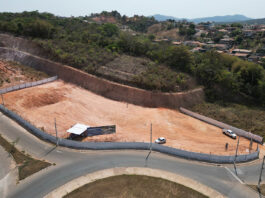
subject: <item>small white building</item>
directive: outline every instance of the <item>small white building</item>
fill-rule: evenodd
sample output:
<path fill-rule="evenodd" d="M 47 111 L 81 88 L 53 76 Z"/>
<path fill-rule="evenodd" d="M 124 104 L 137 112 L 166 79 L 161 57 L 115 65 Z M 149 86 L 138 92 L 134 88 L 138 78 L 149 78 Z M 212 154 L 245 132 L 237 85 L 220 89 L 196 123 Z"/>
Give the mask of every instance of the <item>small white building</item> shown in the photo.
<path fill-rule="evenodd" d="M 70 133 L 70 137 L 79 136 L 84 137 L 88 134 L 86 134 L 89 127 L 90 129 L 90 126 L 82 124 L 76 123 L 78 124 L 76 124 L 66 131 L 69 133 Z"/>

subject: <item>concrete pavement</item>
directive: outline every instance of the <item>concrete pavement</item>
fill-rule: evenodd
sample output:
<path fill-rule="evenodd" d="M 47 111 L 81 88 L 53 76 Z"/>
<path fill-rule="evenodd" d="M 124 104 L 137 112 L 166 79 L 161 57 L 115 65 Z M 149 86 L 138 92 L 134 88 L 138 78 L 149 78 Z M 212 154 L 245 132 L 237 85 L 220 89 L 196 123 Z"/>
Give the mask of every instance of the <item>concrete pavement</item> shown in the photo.
<path fill-rule="evenodd" d="M 16 184 L 18 177 L 18 172 L 15 161 L 13 160 L 12 156 L 8 153 L 0 146 L 0 187 L 0 197 L 6 197 L 8 193 L 10 190 L 11 189 L 16 186 Z"/>

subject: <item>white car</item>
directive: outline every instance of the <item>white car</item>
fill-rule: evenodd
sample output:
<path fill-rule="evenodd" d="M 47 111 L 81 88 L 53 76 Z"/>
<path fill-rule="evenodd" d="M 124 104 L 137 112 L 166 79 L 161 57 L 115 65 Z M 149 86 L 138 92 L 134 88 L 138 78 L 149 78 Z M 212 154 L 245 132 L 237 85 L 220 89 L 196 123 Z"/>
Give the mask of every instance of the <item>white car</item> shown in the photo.
<path fill-rule="evenodd" d="M 163 144 L 166 143 L 166 139 L 164 137 L 160 137 L 154 141 L 156 142 L 155 143 L 159 144 Z"/>
<path fill-rule="evenodd" d="M 223 129 L 223 133 L 228 136 L 229 136 L 234 139 L 236 139 L 237 136 L 232 130 L 228 129 Z"/>

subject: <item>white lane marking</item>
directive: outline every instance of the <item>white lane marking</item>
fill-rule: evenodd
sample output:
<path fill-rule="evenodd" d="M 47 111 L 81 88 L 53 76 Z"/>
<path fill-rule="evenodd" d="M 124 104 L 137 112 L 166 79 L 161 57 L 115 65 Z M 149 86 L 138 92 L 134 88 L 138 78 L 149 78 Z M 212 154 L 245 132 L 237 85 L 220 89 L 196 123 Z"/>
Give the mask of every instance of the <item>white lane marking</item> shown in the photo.
<path fill-rule="evenodd" d="M 226 167 L 224 168 L 237 180 L 242 184 L 243 184 L 245 183 L 228 168 Z"/>
<path fill-rule="evenodd" d="M 58 153 L 62 153 L 62 151 L 58 150 L 55 151 Z"/>

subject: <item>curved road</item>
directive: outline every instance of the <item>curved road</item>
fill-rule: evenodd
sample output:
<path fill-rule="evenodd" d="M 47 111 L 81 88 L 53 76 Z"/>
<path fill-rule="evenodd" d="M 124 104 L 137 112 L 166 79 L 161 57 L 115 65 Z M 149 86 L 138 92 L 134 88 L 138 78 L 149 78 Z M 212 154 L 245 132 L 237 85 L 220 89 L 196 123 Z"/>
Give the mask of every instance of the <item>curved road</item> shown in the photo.
<path fill-rule="evenodd" d="M 77 177 L 100 170 L 118 167 L 145 167 L 146 165 L 150 168 L 160 169 L 187 177 L 199 182 L 214 189 L 227 197 L 250 198 L 260 197 L 259 195 L 245 185 L 243 182 L 257 184 L 260 166 L 260 162 L 251 163 L 238 167 L 238 177 L 235 176 L 233 166 L 224 165 L 220 166 L 190 161 L 153 152 L 150 156 L 147 165 L 145 161 L 148 151 L 86 151 L 78 151 L 59 147 L 57 148 L 49 143 L 43 142 L 32 135 L 12 120 L 0 113 L 0 134 L 10 141 L 14 141 L 18 139 L 17 148 L 25 151 L 34 157 L 39 159 L 43 159 L 56 164 L 29 177 L 19 183 L 7 197 L 15 197 L 24 198 L 33 197 L 35 198 L 44 196 L 53 190 Z"/>

